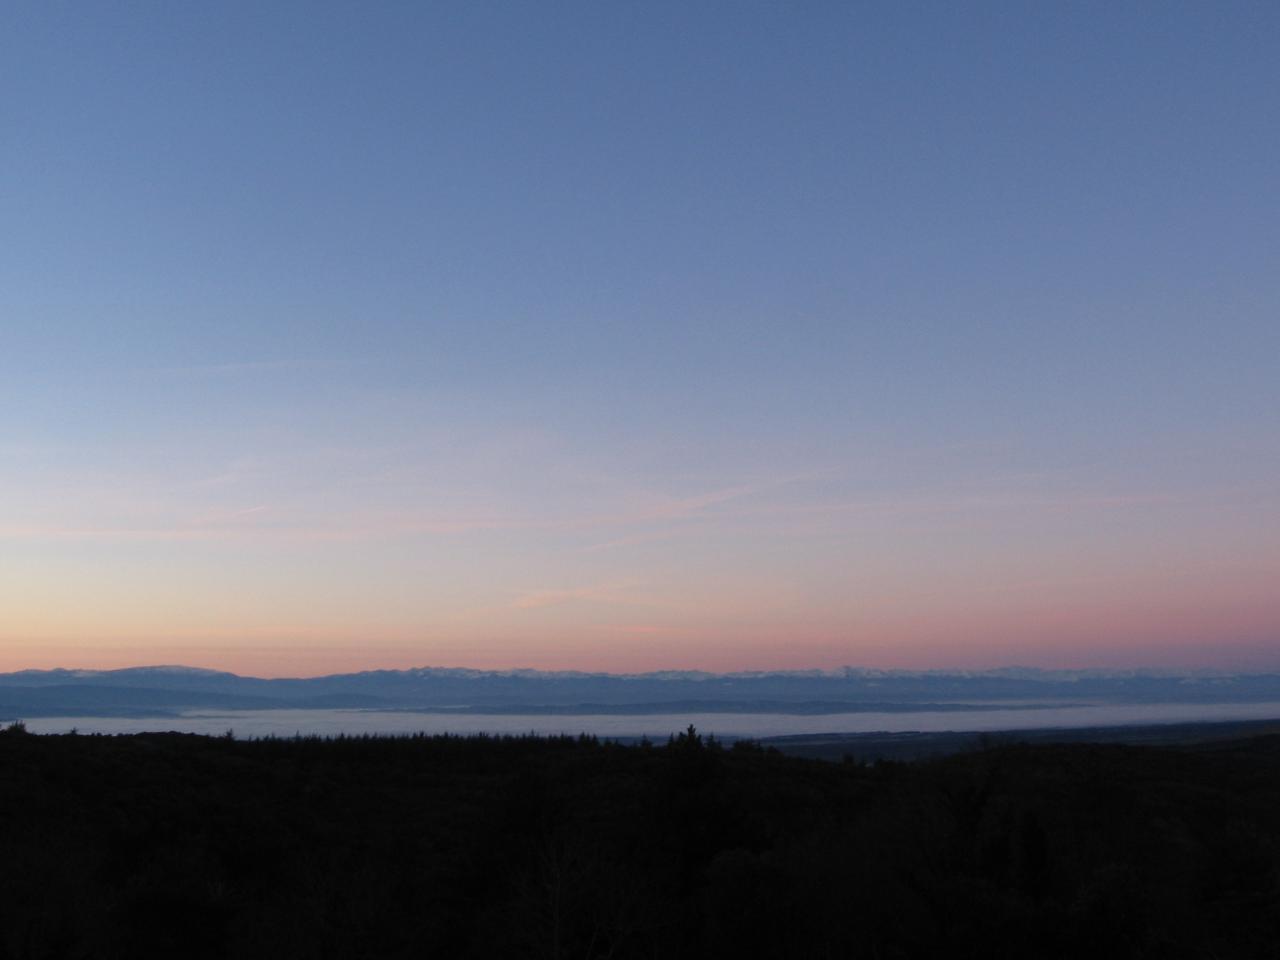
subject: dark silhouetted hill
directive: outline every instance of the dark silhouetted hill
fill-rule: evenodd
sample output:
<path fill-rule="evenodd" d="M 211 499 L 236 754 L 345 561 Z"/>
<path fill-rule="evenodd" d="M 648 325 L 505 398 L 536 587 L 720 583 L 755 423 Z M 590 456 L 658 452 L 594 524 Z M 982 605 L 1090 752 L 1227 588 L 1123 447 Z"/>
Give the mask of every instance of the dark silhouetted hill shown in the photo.
<path fill-rule="evenodd" d="M 242 741 L 186 735 L 35 736 L 17 730 L 0 733 L 0 958 L 535 958 L 1083 957 L 1273 957 L 1280 933 L 1280 739 L 1273 736 L 1180 748 L 1046 744 L 997 747 L 914 765 L 833 763 L 790 757 L 743 742 L 727 750 L 691 732 L 665 745 L 627 747 L 584 739 L 415 737 Z"/>

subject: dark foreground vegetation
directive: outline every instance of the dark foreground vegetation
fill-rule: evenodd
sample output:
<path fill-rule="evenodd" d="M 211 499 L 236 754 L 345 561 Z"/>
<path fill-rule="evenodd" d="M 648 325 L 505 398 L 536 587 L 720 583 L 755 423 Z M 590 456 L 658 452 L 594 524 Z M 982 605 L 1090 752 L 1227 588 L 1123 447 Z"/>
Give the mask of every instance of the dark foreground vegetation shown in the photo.
<path fill-rule="evenodd" d="M 572 739 L 431 738 L 243 741 L 185 735 L 37 737 L 16 731 L 0 733 L 0 960 L 166 957 L 183 958 L 594 958 L 1273 957 L 1280 942 L 1280 737 L 1263 737 L 1200 749 L 1054 744 L 1004 746 L 913 765 L 827 763 L 742 745 L 727 750 L 689 734 L 668 745 L 629 747 Z"/>

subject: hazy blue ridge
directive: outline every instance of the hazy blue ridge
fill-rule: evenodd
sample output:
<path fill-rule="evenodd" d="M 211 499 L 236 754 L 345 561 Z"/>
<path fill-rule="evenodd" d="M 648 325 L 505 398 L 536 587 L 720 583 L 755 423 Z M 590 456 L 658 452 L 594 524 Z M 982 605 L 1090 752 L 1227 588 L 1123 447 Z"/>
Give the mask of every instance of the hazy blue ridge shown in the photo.
<path fill-rule="evenodd" d="M 149 667 L 107 671 L 57 670 L 0 674 L 0 716 L 145 715 L 176 713 L 186 710 L 347 709 L 512 713 L 644 713 L 669 711 L 822 713 L 919 709 L 954 710 L 975 706 L 1000 707 L 1110 703 L 1239 703 L 1280 701 L 1280 674 L 1159 674 L 1130 671 L 1057 672 L 1009 669 L 984 672 L 881 672 L 856 670 L 734 674 L 671 672 L 631 675 L 426 668 L 299 678 L 266 679 L 181 667 Z"/>

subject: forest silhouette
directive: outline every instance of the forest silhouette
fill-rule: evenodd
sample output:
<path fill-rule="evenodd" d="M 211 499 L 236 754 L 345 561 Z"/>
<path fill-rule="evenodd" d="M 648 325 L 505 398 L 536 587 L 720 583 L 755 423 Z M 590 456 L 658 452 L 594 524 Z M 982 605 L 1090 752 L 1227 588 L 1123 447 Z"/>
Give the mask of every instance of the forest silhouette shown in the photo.
<path fill-rule="evenodd" d="M 586 737 L 359 737 L 244 740 L 176 734 L 34 736 L 16 725 L 0 733 L 0 960 L 73 957 L 316 958 L 452 957 L 603 958 L 1263 957 L 1280 941 L 1280 737 L 1260 737 L 1191 749 L 1078 744 L 1007 745 L 916 763 L 829 762 L 791 757 L 745 742 L 726 747 L 690 728 L 665 744 L 618 745 Z"/>

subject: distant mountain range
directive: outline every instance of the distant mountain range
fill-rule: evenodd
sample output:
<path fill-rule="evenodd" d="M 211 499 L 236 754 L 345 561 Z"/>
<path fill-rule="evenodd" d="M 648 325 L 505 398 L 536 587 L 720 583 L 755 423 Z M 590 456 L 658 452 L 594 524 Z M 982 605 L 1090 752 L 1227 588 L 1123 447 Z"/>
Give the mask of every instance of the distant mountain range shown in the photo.
<path fill-rule="evenodd" d="M 346 709 L 474 713 L 564 714 L 689 712 L 814 713 L 970 708 L 976 704 L 1016 707 L 1103 703 L 1230 703 L 1280 701 L 1280 674 L 1168 673 L 1153 671 L 1049 671 L 1021 668 L 971 672 L 863 670 L 716 673 L 672 671 L 625 675 L 525 670 L 491 671 L 427 667 L 400 671 L 376 671 L 309 678 L 264 679 L 183 666 L 154 666 L 105 671 L 57 669 L 0 674 L 0 719 L 69 716 L 172 716 L 195 710 Z"/>

